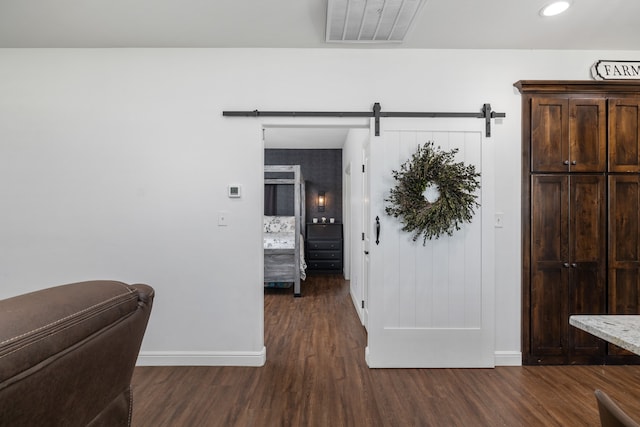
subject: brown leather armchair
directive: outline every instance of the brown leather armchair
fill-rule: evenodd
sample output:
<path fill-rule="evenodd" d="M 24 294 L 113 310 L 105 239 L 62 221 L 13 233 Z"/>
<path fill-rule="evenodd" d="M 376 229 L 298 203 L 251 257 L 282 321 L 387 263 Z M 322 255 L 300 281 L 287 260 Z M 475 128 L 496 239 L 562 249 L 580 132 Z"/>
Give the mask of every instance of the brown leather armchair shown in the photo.
<path fill-rule="evenodd" d="M 131 379 L 152 306 L 154 290 L 148 285 L 129 285 L 113 281 L 88 281 L 49 288 L 0 301 L 0 426 L 127 426 L 131 424 L 132 400 Z"/>

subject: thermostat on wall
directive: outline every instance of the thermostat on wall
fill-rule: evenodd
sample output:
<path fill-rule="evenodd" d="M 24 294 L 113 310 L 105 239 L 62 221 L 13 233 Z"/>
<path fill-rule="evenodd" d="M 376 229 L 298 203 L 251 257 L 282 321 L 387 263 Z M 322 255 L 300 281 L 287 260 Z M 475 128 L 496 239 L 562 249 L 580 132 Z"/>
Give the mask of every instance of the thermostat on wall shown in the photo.
<path fill-rule="evenodd" d="M 228 197 L 231 198 L 240 198 L 241 196 L 241 186 L 239 185 L 229 185 L 228 188 Z"/>

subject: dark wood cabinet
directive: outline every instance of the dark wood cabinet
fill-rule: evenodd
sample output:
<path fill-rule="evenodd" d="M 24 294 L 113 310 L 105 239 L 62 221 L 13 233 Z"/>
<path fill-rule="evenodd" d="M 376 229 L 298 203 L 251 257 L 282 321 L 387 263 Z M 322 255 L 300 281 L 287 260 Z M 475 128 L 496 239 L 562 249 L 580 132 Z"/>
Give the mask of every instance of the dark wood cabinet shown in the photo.
<path fill-rule="evenodd" d="M 531 260 L 531 351 L 536 363 L 556 364 L 565 362 L 574 363 L 599 362 L 598 358 L 604 347 L 604 343 L 593 336 L 570 326 L 567 318 L 572 314 L 593 314 L 606 312 L 605 302 L 606 248 L 606 183 L 603 175 L 534 175 L 532 179 Z"/>
<path fill-rule="evenodd" d="M 572 99 L 565 97 L 541 97 L 531 99 L 531 154 L 532 164 L 531 170 L 535 172 L 582 172 L 605 171 L 606 165 L 606 103 L 604 99 L 582 98 Z"/>
<path fill-rule="evenodd" d="M 339 273 L 343 271 L 343 243 L 342 224 L 307 224 L 306 231 L 305 255 L 308 272 L 314 272 Z"/>
<path fill-rule="evenodd" d="M 610 98 L 609 103 L 609 172 L 640 172 L 640 98 Z"/>
<path fill-rule="evenodd" d="M 612 314 L 640 314 L 640 174 L 614 175 L 609 177 L 609 211 L 611 219 L 609 223 L 609 246 L 610 250 L 608 272 L 608 312 Z M 608 353 L 611 357 L 631 354 L 615 345 L 609 345 Z"/>
<path fill-rule="evenodd" d="M 569 364 L 638 363 L 640 358 L 569 325 L 568 319 L 571 314 L 640 313 L 640 168 L 640 82 L 520 81 L 515 84 L 522 94 L 523 131 L 522 142 L 522 232 L 523 273 L 522 277 L 523 313 L 522 340 L 523 364 Z"/>

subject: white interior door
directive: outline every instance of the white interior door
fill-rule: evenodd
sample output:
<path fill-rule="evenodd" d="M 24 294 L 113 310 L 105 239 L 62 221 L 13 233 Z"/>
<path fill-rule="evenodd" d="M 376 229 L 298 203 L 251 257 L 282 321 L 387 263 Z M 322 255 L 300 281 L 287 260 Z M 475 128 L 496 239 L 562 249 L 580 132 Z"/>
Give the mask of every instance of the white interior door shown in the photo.
<path fill-rule="evenodd" d="M 370 137 L 369 178 L 369 212 L 366 216 L 370 236 L 368 272 L 368 345 L 366 351 L 367 364 L 372 367 L 494 367 L 494 339 L 494 181 L 493 170 L 494 156 L 491 138 L 484 138 L 484 121 L 476 119 L 395 119 L 383 118 L 380 135 Z M 482 205 L 476 211 L 472 221 L 450 236 L 442 236 L 423 245 L 422 238 L 414 242 L 411 233 L 403 232 L 400 221 L 387 215 L 384 209 L 390 189 L 396 185 L 391 173 L 411 157 L 418 147 L 431 140 L 443 150 L 459 149 L 455 160 L 474 165 L 481 174 L 481 188 L 478 192 L 478 202 Z M 380 222 L 379 244 L 376 244 L 376 216 Z"/>

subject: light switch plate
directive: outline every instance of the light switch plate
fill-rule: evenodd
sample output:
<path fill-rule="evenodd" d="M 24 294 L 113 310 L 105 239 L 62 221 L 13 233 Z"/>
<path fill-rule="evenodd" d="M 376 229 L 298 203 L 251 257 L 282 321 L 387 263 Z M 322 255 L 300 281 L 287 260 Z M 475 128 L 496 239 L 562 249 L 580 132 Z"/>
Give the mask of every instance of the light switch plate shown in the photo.
<path fill-rule="evenodd" d="M 218 214 L 218 225 L 221 226 L 228 226 L 229 224 L 229 212 L 227 211 L 219 211 Z"/>

